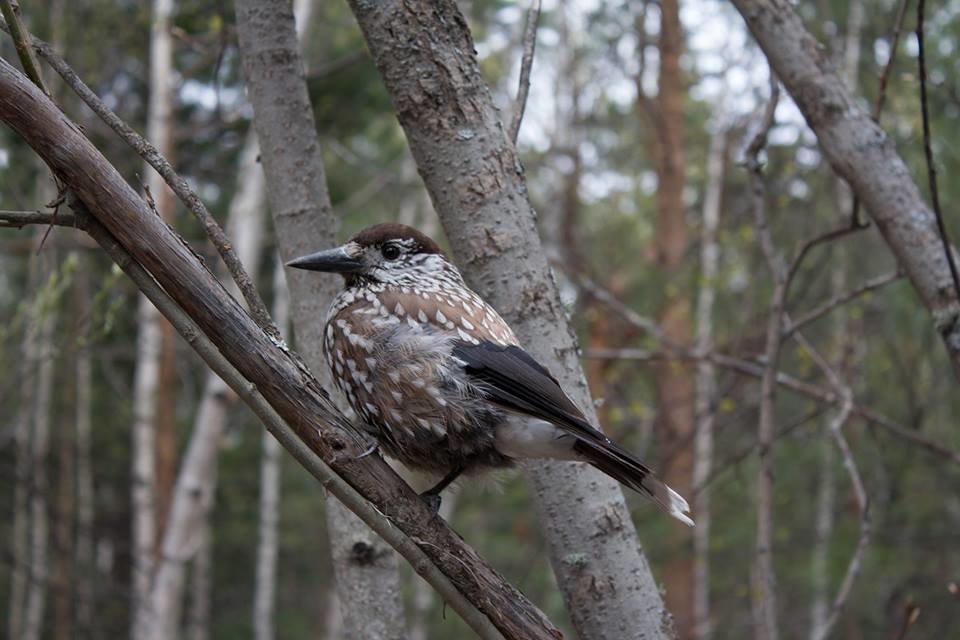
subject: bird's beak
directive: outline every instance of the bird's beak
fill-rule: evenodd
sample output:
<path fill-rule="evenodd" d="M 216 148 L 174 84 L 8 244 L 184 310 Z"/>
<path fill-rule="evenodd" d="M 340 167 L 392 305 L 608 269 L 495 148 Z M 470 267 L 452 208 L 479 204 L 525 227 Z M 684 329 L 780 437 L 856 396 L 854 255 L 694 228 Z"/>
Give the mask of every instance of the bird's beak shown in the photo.
<path fill-rule="evenodd" d="M 322 251 L 297 258 L 286 263 L 286 266 L 301 269 L 335 273 L 356 273 L 362 270 L 365 266 L 363 261 L 347 252 L 346 247 L 338 247 L 333 249 Z"/>

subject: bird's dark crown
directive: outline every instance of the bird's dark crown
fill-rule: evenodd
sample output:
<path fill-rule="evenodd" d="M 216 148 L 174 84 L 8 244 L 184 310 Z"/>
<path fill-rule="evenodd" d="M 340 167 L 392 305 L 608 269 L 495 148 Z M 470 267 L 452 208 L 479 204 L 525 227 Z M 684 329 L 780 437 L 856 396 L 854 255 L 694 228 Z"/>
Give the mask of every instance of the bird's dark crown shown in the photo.
<path fill-rule="evenodd" d="M 398 223 L 381 223 L 366 228 L 355 235 L 350 240 L 365 248 L 379 246 L 389 241 L 405 241 L 414 253 L 433 254 L 444 255 L 437 243 L 425 234 L 411 227 Z"/>

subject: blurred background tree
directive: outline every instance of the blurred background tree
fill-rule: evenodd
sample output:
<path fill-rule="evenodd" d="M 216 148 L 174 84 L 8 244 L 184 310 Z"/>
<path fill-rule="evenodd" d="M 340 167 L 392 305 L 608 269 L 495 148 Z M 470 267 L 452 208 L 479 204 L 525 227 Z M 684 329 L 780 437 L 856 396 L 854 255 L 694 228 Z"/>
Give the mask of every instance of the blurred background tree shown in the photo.
<path fill-rule="evenodd" d="M 693 544 L 648 504 L 628 495 L 640 540 L 675 612 L 681 637 L 741 638 L 752 634 L 750 566 L 754 552 L 759 391 L 758 372 L 773 285 L 754 224 L 750 176 L 740 164 L 769 93 L 767 65 L 735 10 L 719 0 L 684 0 L 671 22 L 672 2 L 546 2 L 540 20 L 530 97 L 518 144 L 539 223 L 578 334 L 604 428 L 673 478 L 691 500 L 709 488 L 708 574 L 693 571 Z M 113 638 L 130 630 L 135 573 L 130 490 L 137 334 L 136 291 L 81 234 L 55 228 L 37 251 L 44 230 L 0 232 L 0 514 L 0 540 L 7 541 L 0 564 L 0 605 L 9 637 Z M 833 636 L 947 638 L 960 627 L 960 465 L 855 412 L 843 427 L 872 503 L 873 535 L 856 582 Z M 304 56 L 332 202 L 346 237 L 374 221 L 399 220 L 439 235 L 439 228 L 386 94 L 347 3 L 314 3 Z M 859 512 L 847 475 L 825 428 L 835 410 L 817 398 L 781 386 L 775 401 L 773 522 L 778 621 L 782 638 L 814 637 L 816 601 L 831 603 L 858 540 Z M 901 279 L 863 294 L 803 328 L 804 337 L 839 370 L 859 406 L 949 451 L 960 451 L 955 381 L 937 333 L 909 284 Z M 252 113 L 244 95 L 232 1 L 192 0 L 173 4 L 172 161 L 223 223 L 233 200 Z M 261 429 L 243 406 L 230 405 L 219 444 L 218 479 L 210 522 L 210 562 L 193 565 L 210 588 L 187 591 L 185 619 L 209 597 L 209 614 L 191 627 L 191 638 L 252 636 L 259 515 Z M 137 130 L 148 130 L 150 4 L 116 0 L 32 1 L 20 3 L 32 32 L 52 41 L 96 92 Z M 277 638 L 340 638 L 320 488 L 301 468 L 281 457 L 274 627 Z M 787 255 L 802 241 L 849 221 L 849 204 L 794 104 L 783 94 L 763 152 L 764 204 L 774 244 Z M 450 519 L 457 530 L 557 623 L 570 630 L 525 485 L 514 473 L 462 484 Z M 875 104 L 900 1 L 804 1 L 795 7 L 868 105 Z M 786 307 L 793 321 L 842 292 L 897 269 L 893 257 L 872 226 L 812 250 L 797 272 Z M 960 165 L 953 137 L 960 112 L 957 6 L 932 2 L 927 10 L 927 56 L 934 150 L 941 175 L 941 200 L 948 205 L 960 194 L 950 177 Z M 473 31 L 482 69 L 506 120 L 512 112 L 527 3 L 475 0 L 459 3 Z M 882 122 L 919 182 L 925 184 L 914 35 L 903 33 L 889 77 Z M 159 376 L 174 454 L 156 462 L 163 471 L 179 467 L 202 399 L 207 370 L 184 344 L 173 340 L 172 375 Z M 6 129 L 0 131 L 0 208 L 36 210 L 51 199 L 49 179 L 23 143 Z M 690 345 L 704 287 L 712 288 L 712 351 L 738 360 L 715 360 L 715 381 L 695 413 L 694 361 L 662 358 L 663 344 L 642 320 L 651 318 L 670 339 Z M 401 566 L 406 611 L 420 638 L 461 638 L 470 632 L 433 597 L 425 597 L 410 567 Z M 61 104 L 133 184 L 146 183 L 142 161 L 70 95 L 57 89 Z M 711 155 L 721 161 L 716 273 L 707 280 L 701 271 Z M 832 391 L 831 383 L 799 341 L 785 340 L 778 369 L 802 384 Z M 172 223 L 213 264 L 216 258 L 195 221 L 173 203 Z M 697 480 L 693 447 L 706 413 L 713 420 L 709 473 Z M 275 291 L 275 261 L 264 259 L 257 284 L 267 295 Z M 30 621 L 30 592 L 47 600 L 46 613 Z M 665 178 L 666 156 L 678 157 L 681 175 Z M 672 308 L 680 303 L 686 327 L 675 331 Z M 697 589 L 707 594 L 708 609 L 694 607 Z M 263 255 L 273 255 L 273 234 L 267 229 Z M 17 57 L 4 36 L 0 56 Z M 677 234 L 663 232 L 667 215 Z M 947 206 L 947 227 L 958 233 Z"/>

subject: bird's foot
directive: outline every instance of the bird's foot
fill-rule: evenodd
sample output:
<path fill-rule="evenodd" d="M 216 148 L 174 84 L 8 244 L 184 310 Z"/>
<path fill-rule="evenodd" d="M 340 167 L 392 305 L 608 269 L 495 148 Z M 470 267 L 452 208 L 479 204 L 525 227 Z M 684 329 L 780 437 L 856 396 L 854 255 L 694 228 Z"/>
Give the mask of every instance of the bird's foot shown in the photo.
<path fill-rule="evenodd" d="M 426 492 L 419 495 L 420 497 L 430 511 L 432 515 L 436 516 L 438 514 L 442 499 L 439 493 Z"/>
<path fill-rule="evenodd" d="M 358 460 L 365 458 L 371 455 L 376 452 L 379 448 L 379 442 L 373 441 L 368 447 L 365 451 L 355 457 Z"/>

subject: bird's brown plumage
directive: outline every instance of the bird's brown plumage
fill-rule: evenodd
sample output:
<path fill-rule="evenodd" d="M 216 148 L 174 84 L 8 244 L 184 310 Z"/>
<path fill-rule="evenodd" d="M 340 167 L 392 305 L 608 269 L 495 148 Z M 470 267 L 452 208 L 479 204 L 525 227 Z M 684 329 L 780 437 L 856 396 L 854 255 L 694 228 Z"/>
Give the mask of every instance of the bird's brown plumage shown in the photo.
<path fill-rule="evenodd" d="M 689 525 L 686 502 L 654 476 L 641 461 L 590 425 L 553 376 L 520 347 L 509 325 L 483 299 L 467 287 L 460 274 L 432 239 L 409 227 L 390 223 L 367 228 L 338 250 L 314 254 L 292 265 L 311 269 L 311 264 L 344 274 L 346 287 L 334 300 L 326 323 L 324 348 L 333 377 L 360 418 L 375 435 L 386 452 L 409 466 L 439 473 L 510 465 L 515 457 L 548 457 L 587 462 L 646 496 Z M 527 427 L 528 418 L 540 421 Z"/>

